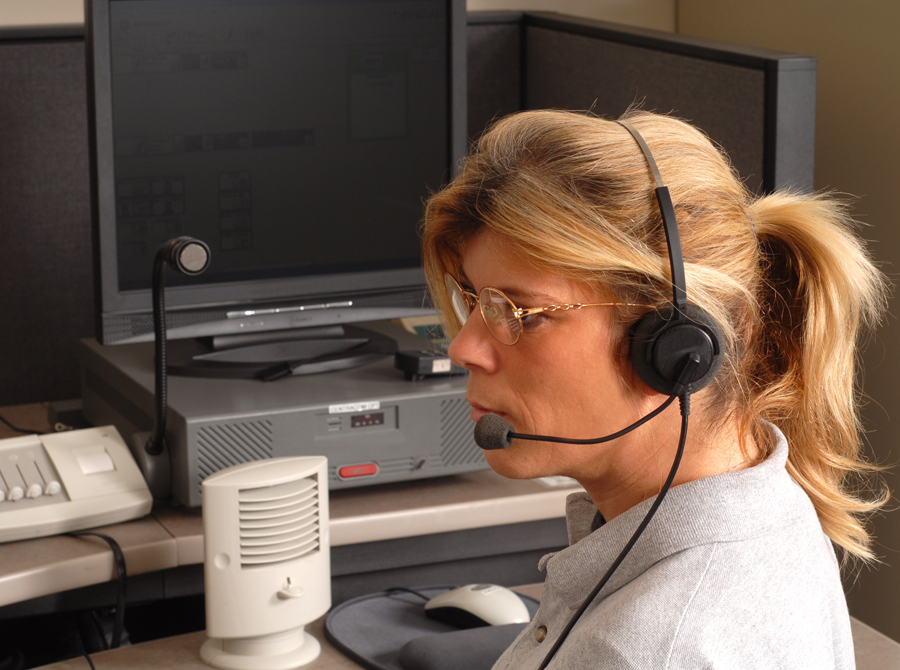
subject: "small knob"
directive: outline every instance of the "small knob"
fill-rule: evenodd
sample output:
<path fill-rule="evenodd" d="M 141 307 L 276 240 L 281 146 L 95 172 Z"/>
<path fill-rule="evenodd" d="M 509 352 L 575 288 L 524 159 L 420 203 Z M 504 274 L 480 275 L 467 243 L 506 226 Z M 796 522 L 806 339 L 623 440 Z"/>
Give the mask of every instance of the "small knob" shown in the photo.
<path fill-rule="evenodd" d="M 32 499 L 40 497 L 43 493 L 43 488 L 40 484 L 34 483 L 29 486 L 26 495 L 27 498 Z"/>
<path fill-rule="evenodd" d="M 18 486 L 14 486 L 9 489 L 8 495 L 8 499 L 14 502 L 20 500 L 24 495 L 24 490 Z"/>
<path fill-rule="evenodd" d="M 47 485 L 43 493 L 50 496 L 58 494 L 61 490 L 61 483 L 55 480 L 51 480 Z"/>
<path fill-rule="evenodd" d="M 304 588 L 300 585 L 291 583 L 289 578 L 286 583 L 277 594 L 278 598 L 284 600 L 301 597 L 304 592 Z"/>

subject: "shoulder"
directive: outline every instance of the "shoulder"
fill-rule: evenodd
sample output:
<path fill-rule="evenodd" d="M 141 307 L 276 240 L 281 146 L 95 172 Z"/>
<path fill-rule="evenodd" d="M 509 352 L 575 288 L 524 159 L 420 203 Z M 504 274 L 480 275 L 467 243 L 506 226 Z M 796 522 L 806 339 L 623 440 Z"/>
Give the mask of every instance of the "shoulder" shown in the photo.
<path fill-rule="evenodd" d="M 791 668 L 853 668 L 853 647 L 846 605 L 830 547 L 824 537 L 819 540 L 823 550 L 806 560 L 796 561 L 795 547 L 782 550 L 789 538 L 759 537 L 745 541 L 713 543 L 693 547 L 663 559 L 591 608 L 560 651 L 575 661 L 585 653 L 609 660 L 612 668 Z"/>
<path fill-rule="evenodd" d="M 578 622 L 559 651 L 556 666 L 570 668 L 784 668 L 849 669 L 854 667 L 852 637 L 836 557 L 807 496 L 784 469 L 787 446 L 782 437 L 770 458 L 753 468 L 676 486 L 640 540 Z M 531 625 L 503 657 L 506 668 L 535 668 L 643 517 L 645 510 L 635 507 L 545 561 L 547 576 L 540 610 Z M 589 509 L 577 497 L 570 502 L 570 530 L 583 531 Z M 535 634 L 540 627 L 546 629 L 546 640 L 537 643 Z"/>
<path fill-rule="evenodd" d="M 603 668 L 853 668 L 853 650 L 848 615 L 835 554 L 805 493 L 786 475 L 781 448 L 765 466 L 674 489 L 673 501 L 667 501 L 634 549 L 579 622 L 559 652 L 561 667 L 593 667 L 589 661 L 603 658 Z M 593 586 L 630 530 L 621 527 L 618 518 L 548 560 L 544 597 L 534 626 L 546 626 L 552 641 Z M 547 652 L 531 639 L 518 650 L 538 655 Z"/>

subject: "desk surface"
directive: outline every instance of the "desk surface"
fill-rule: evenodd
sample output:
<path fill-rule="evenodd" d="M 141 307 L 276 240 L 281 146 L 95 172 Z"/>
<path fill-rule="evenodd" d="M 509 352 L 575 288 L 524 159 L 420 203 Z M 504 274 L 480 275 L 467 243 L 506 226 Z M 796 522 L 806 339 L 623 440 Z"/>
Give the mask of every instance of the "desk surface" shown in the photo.
<path fill-rule="evenodd" d="M 176 667 L 182 670 L 209 670 L 209 666 L 202 661 L 199 654 L 200 648 L 207 638 L 204 630 L 193 633 L 147 642 L 132 646 L 93 654 L 91 658 L 96 670 L 127 668 L 131 670 L 149 670 L 164 667 Z M 307 626 L 306 631 L 313 635 L 323 646 L 319 657 L 309 664 L 301 667 L 311 670 L 358 670 L 360 666 L 343 655 L 328 642 L 324 635 L 324 623 L 326 615 Z M 42 670 L 91 670 L 85 657 L 75 658 L 45 666 Z M 515 589 L 539 599 L 543 585 L 530 585 Z"/>
<path fill-rule="evenodd" d="M 338 546 L 564 517 L 566 496 L 574 490 L 570 487 L 551 487 L 539 482 L 508 480 L 487 470 L 426 480 L 334 491 L 329 493 L 331 545 Z M 0 544 L 0 606 L 115 579 L 117 573 L 112 553 L 103 540 L 89 536 L 54 536 Z M 116 539 L 124 552 L 129 576 L 204 562 L 201 510 L 157 506 L 150 515 L 142 519 L 96 529 Z M 2 409 L 2 415 L 17 426 L 43 431 L 49 430 L 45 405 L 29 405 Z M 0 424 L 0 438 L 17 435 Z"/>
<path fill-rule="evenodd" d="M 350 544 L 564 516 L 564 500 L 572 488 L 549 488 L 535 481 L 510 481 L 488 471 L 428 480 L 330 492 L 332 545 Z M 106 543 L 96 538 L 56 536 L 0 545 L 0 605 L 112 580 L 116 573 L 112 555 Z M 129 574 L 138 574 L 203 562 L 201 511 L 159 506 L 149 517 L 101 529 L 119 542 L 125 554 Z M 208 670 L 199 657 L 199 649 L 206 637 L 202 631 L 95 654 L 92 658 L 97 670 L 124 666 L 134 669 L 176 666 L 188 670 Z M 855 618 L 852 622 L 858 670 L 883 670 L 900 667 L 900 645 Z M 322 643 L 322 655 L 307 667 L 311 670 L 338 670 L 359 668 L 323 639 L 324 617 L 307 627 Z M 49 430 L 45 403 L 1 409 L 2 415 L 16 425 L 43 433 Z M 44 667 L 54 670 L 90 670 L 87 660 L 83 656 Z M 0 439 L 19 435 L 0 424 Z M 539 598 L 540 584 L 520 589 Z"/>
<path fill-rule="evenodd" d="M 183 635 L 142 643 L 137 645 L 95 654 L 91 657 L 96 670 L 113 669 L 126 667 L 130 670 L 149 670 L 161 667 L 176 667 L 182 670 L 209 670 L 209 666 L 200 659 L 199 651 L 206 638 L 205 630 Z M 857 670 L 894 670 L 900 667 L 900 645 L 856 619 L 851 619 L 855 650 Z M 358 670 L 359 666 L 335 649 L 324 637 L 324 616 L 306 627 L 307 631 L 318 639 L 322 646 L 321 655 L 304 668 L 311 670 Z M 84 656 L 44 666 L 42 670 L 91 670 Z M 515 589 L 540 599 L 542 585 L 530 585 Z"/>

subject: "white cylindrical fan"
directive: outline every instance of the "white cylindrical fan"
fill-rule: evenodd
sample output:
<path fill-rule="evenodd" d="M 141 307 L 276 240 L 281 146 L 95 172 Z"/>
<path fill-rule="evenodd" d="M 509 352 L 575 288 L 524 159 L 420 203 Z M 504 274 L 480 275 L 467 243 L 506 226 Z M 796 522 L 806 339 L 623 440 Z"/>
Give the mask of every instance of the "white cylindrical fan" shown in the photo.
<path fill-rule="evenodd" d="M 242 464 L 215 473 L 202 482 L 205 553 L 205 589 L 207 640 L 201 648 L 201 656 L 207 664 L 227 670 L 287 670 L 310 662 L 320 654 L 320 643 L 303 629 L 305 625 L 325 614 L 331 606 L 328 512 L 327 458 L 320 456 L 271 459 Z"/>

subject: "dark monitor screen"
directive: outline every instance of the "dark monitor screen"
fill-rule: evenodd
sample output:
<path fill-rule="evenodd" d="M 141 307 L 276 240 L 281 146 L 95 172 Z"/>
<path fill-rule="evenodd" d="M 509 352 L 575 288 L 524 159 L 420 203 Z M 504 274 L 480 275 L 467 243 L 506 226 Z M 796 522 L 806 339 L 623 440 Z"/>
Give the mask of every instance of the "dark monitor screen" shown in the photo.
<path fill-rule="evenodd" d="M 422 312 L 425 303 L 417 228 L 425 196 L 446 181 L 465 147 L 464 102 L 465 15 L 460 2 L 445 0 L 101 0 L 89 4 L 87 33 L 92 112 L 95 231 L 100 341 L 106 343 L 152 339 L 150 290 L 153 258 L 162 242 L 184 234 L 202 239 L 212 248 L 210 268 L 199 278 L 167 274 L 170 336 L 195 336 L 352 321 Z M 276 309 L 335 304 L 339 308 L 306 310 L 302 317 L 248 323 L 235 316 L 256 308 Z"/>

